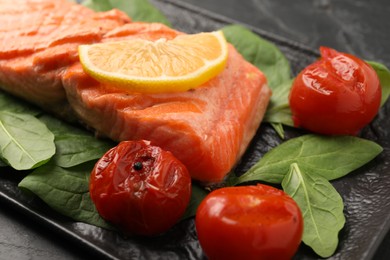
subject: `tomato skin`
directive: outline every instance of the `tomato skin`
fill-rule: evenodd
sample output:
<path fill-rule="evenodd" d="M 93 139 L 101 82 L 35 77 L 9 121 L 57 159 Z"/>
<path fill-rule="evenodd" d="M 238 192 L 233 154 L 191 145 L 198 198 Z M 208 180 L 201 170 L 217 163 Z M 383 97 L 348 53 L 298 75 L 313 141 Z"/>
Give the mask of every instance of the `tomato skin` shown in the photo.
<path fill-rule="evenodd" d="M 191 178 L 186 167 L 169 152 L 155 146 L 151 146 L 148 141 L 123 141 L 106 153 L 96 164 L 90 176 L 90 195 L 100 215 L 105 219 L 118 227 L 125 233 L 139 235 L 155 235 L 165 232 L 177 222 L 186 210 L 191 196 Z"/>
<path fill-rule="evenodd" d="M 339 52 L 330 48 L 324 47 L 320 47 L 321 58 L 301 71 L 296 78 L 291 89 L 289 100 L 290 106 L 293 116 L 294 125 L 317 133 L 331 135 L 356 135 L 366 125 L 373 120 L 379 109 L 381 98 L 381 90 L 379 78 L 373 68 L 362 60 L 352 55 Z"/>
<path fill-rule="evenodd" d="M 303 229 L 303 222 L 301 212 L 294 200 L 282 191 L 270 186 L 257 184 L 256 186 L 247 186 L 229 187 L 218 189 L 210 193 L 201 203 L 198 208 L 196 215 L 196 228 L 199 241 L 205 253 L 210 260 L 221 259 L 281 259 L 289 259 L 295 254 L 301 241 Z"/>

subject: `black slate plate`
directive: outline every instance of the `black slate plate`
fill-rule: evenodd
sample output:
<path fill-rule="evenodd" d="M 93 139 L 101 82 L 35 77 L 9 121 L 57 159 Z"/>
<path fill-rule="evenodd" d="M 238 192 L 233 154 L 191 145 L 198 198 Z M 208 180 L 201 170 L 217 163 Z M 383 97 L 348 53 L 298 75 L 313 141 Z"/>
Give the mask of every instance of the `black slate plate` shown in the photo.
<path fill-rule="evenodd" d="M 69 239 L 79 245 L 89 249 L 93 254 L 103 258 L 113 259 L 205 259 L 196 237 L 193 219 L 181 222 L 166 234 L 155 238 L 125 238 L 116 233 L 98 228 L 87 224 L 75 222 L 54 212 L 39 200 L 25 195 L 16 187 L 23 175 L 0 168 L 0 198 L 2 202 L 12 206 L 31 219 L 31 223 L 37 223 L 59 234 L 61 238 Z M 371 259 L 380 243 L 390 228 L 390 137 L 390 122 L 388 118 L 390 114 L 390 102 L 386 103 L 373 123 L 362 131 L 362 137 L 375 141 L 384 147 L 383 153 L 372 162 L 355 172 L 333 183 L 344 199 L 345 205 L 346 224 L 340 235 L 340 242 L 339 247 L 332 259 Z M 214 14 L 181 2 L 177 0 L 152 0 L 154 4 L 168 16 L 174 28 L 189 33 L 214 30 L 235 21 Z M 282 50 L 289 60 L 295 74 L 316 58 L 318 53 L 303 46 L 255 28 L 250 28 L 255 32 L 274 43 Z M 257 161 L 266 152 L 281 142 L 281 141 L 269 125 L 263 123 L 241 162 L 236 169 L 236 173 L 242 173 Z M 310 249 L 302 245 L 295 259 L 319 259 Z M 286 137 L 290 138 L 301 134 L 295 130 L 287 128 Z"/>

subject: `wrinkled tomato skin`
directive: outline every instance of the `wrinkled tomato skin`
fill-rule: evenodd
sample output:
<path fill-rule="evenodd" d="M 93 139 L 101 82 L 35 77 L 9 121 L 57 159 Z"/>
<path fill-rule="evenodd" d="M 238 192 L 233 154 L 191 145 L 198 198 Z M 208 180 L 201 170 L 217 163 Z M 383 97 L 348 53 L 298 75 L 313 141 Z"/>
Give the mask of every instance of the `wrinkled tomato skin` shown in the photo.
<path fill-rule="evenodd" d="M 100 215 L 105 219 L 115 225 L 126 234 L 151 236 L 163 233 L 172 227 L 180 219 L 188 205 L 191 194 L 191 179 L 186 167 L 169 152 L 155 146 L 151 146 L 148 141 L 123 141 L 106 153 L 96 164 L 90 176 L 90 195 Z"/>
<path fill-rule="evenodd" d="M 381 88 L 378 76 L 372 67 L 362 60 L 352 55 L 339 52 L 330 48 L 324 47 L 320 47 L 321 59 L 310 65 L 300 72 L 293 83 L 289 97 L 289 102 L 293 117 L 294 125 L 311 131 L 317 133 L 329 135 L 357 135 L 362 128 L 371 122 L 379 110 L 381 98 Z"/>
<path fill-rule="evenodd" d="M 301 241 L 303 229 L 303 222 L 301 212 L 294 200 L 282 191 L 266 185 L 259 185 L 255 186 L 249 186 L 229 187 L 218 189 L 212 192 L 202 201 L 197 210 L 196 217 L 196 228 L 199 241 L 204 252 L 210 260 L 215 260 L 244 259 L 248 260 L 255 259 L 279 259 L 277 260 L 290 259 L 296 253 Z"/>

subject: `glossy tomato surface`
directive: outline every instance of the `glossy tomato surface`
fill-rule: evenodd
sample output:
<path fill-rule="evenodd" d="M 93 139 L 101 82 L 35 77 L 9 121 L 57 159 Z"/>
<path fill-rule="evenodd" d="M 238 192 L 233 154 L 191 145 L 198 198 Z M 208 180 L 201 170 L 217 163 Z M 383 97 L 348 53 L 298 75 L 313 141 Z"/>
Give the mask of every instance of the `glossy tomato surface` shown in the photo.
<path fill-rule="evenodd" d="M 294 82 L 290 93 L 289 100 L 295 126 L 304 128 L 317 133 L 332 135 L 355 135 L 374 118 L 378 111 L 381 99 L 381 89 L 379 80 L 377 75 L 373 68 L 362 60 L 352 55 L 339 52 L 335 50 L 325 47 L 321 47 L 320 50 L 322 57 L 299 73 Z"/>
<path fill-rule="evenodd" d="M 282 191 L 270 186 L 260 184 L 256 186 L 249 186 L 229 187 L 218 189 L 210 193 L 202 202 L 198 208 L 196 215 L 196 227 L 198 238 L 203 250 L 209 259 L 222 259 L 226 260 L 233 259 L 290 259 L 295 253 L 300 245 L 303 229 L 303 222 L 300 210 L 294 200 Z"/>
<path fill-rule="evenodd" d="M 150 145 L 149 141 L 123 141 L 110 150 L 98 161 L 93 170 L 90 179 L 90 195 L 99 213 L 103 218 L 117 226 L 125 233 L 141 235 L 155 235 L 165 232 L 178 221 L 184 212 L 189 202 L 191 194 L 191 179 L 186 167 L 169 152 L 165 151 L 158 147 Z"/>

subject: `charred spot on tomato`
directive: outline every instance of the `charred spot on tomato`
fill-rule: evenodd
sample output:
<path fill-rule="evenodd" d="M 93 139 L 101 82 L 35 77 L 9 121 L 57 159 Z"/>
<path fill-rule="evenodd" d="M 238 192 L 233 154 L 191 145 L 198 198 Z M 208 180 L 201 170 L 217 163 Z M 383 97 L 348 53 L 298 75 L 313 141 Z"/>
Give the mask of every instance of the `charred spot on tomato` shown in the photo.
<path fill-rule="evenodd" d="M 133 169 L 137 171 L 139 171 L 143 169 L 143 165 L 142 162 L 138 162 L 140 161 L 136 162 L 133 164 Z"/>
<path fill-rule="evenodd" d="M 145 174 L 152 172 L 157 166 L 158 162 L 158 156 L 160 156 L 156 154 L 154 155 L 148 150 L 144 151 L 140 151 L 142 152 L 139 154 L 138 153 L 133 157 L 135 157 L 133 167 L 133 169 L 137 172 Z"/>

